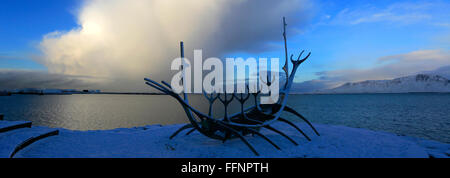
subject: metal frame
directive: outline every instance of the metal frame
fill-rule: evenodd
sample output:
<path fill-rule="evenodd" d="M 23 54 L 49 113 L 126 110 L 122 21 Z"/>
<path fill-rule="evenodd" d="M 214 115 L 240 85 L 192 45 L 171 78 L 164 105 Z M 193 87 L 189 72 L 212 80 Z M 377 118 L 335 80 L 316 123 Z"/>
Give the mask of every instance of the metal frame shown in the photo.
<path fill-rule="evenodd" d="M 255 149 L 247 140 L 244 136 L 250 134 L 260 136 L 276 148 L 280 150 L 281 148 L 268 138 L 259 132 L 263 128 L 272 131 L 284 137 L 295 145 L 299 145 L 292 138 L 280 131 L 270 126 L 274 122 L 279 121 L 287 124 L 298 130 L 308 141 L 312 140 L 302 130 L 293 123 L 285 119 L 280 117 L 283 111 L 293 114 L 309 125 L 316 135 L 321 136 L 318 132 L 306 118 L 293 109 L 287 106 L 287 102 L 290 90 L 298 67 L 310 57 L 311 53 L 302 59 L 303 50 L 295 61 L 292 54 L 290 58 L 293 68 L 289 74 L 289 69 L 286 32 L 286 25 L 285 18 L 283 18 L 283 23 L 286 61 L 283 70 L 286 75 L 286 82 L 280 91 L 281 99 L 275 104 L 259 104 L 257 99 L 261 92 L 256 93 L 226 94 L 204 93 L 205 98 L 209 101 L 209 113 L 205 114 L 197 110 L 190 105 L 187 94 L 183 92 L 183 98 L 178 94 L 172 91 L 172 87 L 167 82 L 163 81 L 159 83 L 145 77 L 146 84 L 166 94 L 171 96 L 179 102 L 183 108 L 190 122 L 179 129 L 169 138 L 172 139 L 183 130 L 192 128 L 186 135 L 188 135 L 194 131 L 198 131 L 202 134 L 210 138 L 220 140 L 224 142 L 230 139 L 238 138 L 244 142 L 255 155 L 259 155 Z M 212 115 L 212 106 L 218 100 L 222 103 L 225 111 L 223 118 L 214 118 Z M 228 105 L 235 99 L 239 102 L 241 111 L 230 115 L 227 113 Z M 250 98 L 253 94 L 255 105 L 244 109 L 244 105 Z M 181 42 L 181 57 L 184 58 L 184 51 L 183 42 Z M 273 82 L 267 77 L 267 85 L 270 86 Z"/>

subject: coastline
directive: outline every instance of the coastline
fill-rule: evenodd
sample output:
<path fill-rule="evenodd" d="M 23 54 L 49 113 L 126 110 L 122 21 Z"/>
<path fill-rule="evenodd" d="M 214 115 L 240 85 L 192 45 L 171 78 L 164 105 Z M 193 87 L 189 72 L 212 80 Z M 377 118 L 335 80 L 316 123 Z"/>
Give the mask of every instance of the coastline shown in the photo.
<path fill-rule="evenodd" d="M 39 93 L 11 93 L 8 95 L 0 95 L 1 96 L 5 96 L 22 95 L 167 95 L 163 93 L 145 93 L 121 92 L 103 92 L 101 93 L 43 93 L 45 94 Z"/>
<path fill-rule="evenodd" d="M 0 96 L 26 95 L 168 95 L 164 93 L 158 93 L 136 92 L 100 92 L 96 93 L 82 92 L 59 93 L 25 93 L 10 92 L 6 93 L 0 93 Z M 299 92 L 291 92 L 290 95 L 353 95 L 382 94 L 450 94 L 450 92 Z M 193 93 L 189 95 L 204 95 L 202 94 L 197 94 Z"/>
<path fill-rule="evenodd" d="M 387 158 L 450 158 L 450 144 L 418 138 L 397 135 L 385 132 L 341 126 L 314 124 L 322 136 L 315 136 L 304 123 L 295 123 L 311 137 L 312 141 L 308 141 L 295 130 L 281 123 L 275 123 L 275 127 L 281 130 L 298 142 L 297 147 L 284 138 L 265 130 L 261 132 L 279 145 L 281 150 L 276 149 L 259 137 L 247 136 L 248 141 L 260 152 L 261 156 L 256 156 L 239 140 L 231 140 L 225 143 L 210 139 L 196 132 L 186 136 L 183 132 L 170 141 L 169 136 L 182 125 L 172 125 L 164 126 L 158 125 L 130 128 L 122 128 L 110 130 L 76 131 L 58 128 L 59 134 L 38 141 L 26 147 L 13 157 L 18 158 L 142 158 L 256 158 Z M 32 127 L 38 129 L 50 129 L 45 127 Z"/>

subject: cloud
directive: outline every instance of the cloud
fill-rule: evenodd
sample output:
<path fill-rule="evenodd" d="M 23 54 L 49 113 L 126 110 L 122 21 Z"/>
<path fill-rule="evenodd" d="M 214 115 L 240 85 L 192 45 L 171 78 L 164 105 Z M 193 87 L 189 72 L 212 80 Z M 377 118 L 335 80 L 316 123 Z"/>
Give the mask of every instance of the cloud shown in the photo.
<path fill-rule="evenodd" d="M 307 81 L 299 83 L 295 83 L 293 84 L 291 89 L 292 93 L 306 93 L 318 91 L 324 89 L 330 88 L 330 83 L 322 80 L 309 80 L 311 81 Z"/>
<path fill-rule="evenodd" d="M 332 88 L 348 82 L 355 82 L 367 80 L 377 80 L 390 79 L 422 73 L 430 73 L 424 71 L 435 71 L 439 68 L 450 65 L 450 51 L 446 50 L 420 50 L 407 53 L 382 57 L 377 60 L 378 64 L 371 68 L 363 69 L 350 69 L 344 70 L 324 71 L 316 73 L 319 79 L 296 84 L 301 86 L 297 92 L 310 92 L 323 89 Z"/>
<path fill-rule="evenodd" d="M 382 57 L 378 59 L 378 62 L 383 63 L 393 61 L 405 63 L 423 63 L 428 61 L 436 62 L 433 65 L 437 63 L 439 64 L 446 63 L 450 62 L 449 55 L 449 51 L 437 50 L 417 50 L 419 51 L 414 51 L 409 53 L 396 55 Z"/>
<path fill-rule="evenodd" d="M 343 81 L 356 81 L 369 80 L 390 79 L 398 77 L 416 74 L 422 71 L 433 70 L 443 66 L 450 65 L 450 52 L 447 50 L 420 50 L 402 54 L 383 57 L 378 59 L 379 64 L 372 68 L 366 69 L 345 70 L 341 70 L 322 72 L 318 74 L 323 78 L 328 79 L 337 79 Z"/>
<path fill-rule="evenodd" d="M 81 89 L 84 87 L 93 87 L 95 79 L 89 77 L 81 76 L 74 76 L 59 74 L 52 74 L 45 71 L 25 70 L 16 70 L 0 69 L 0 90 L 7 90 L 21 88 L 54 88 L 69 89 L 73 88 L 77 89 Z"/>
<path fill-rule="evenodd" d="M 385 7 L 377 7 L 372 5 L 368 5 L 358 8 L 351 9 L 347 8 L 342 10 L 334 16 L 331 20 L 333 24 L 347 24 L 354 25 L 366 23 L 383 22 L 388 22 L 398 24 L 409 24 L 426 21 L 435 23 L 440 24 L 444 22 L 441 13 L 434 13 L 436 12 L 443 11 L 445 12 L 448 7 L 450 7 L 450 3 L 443 2 L 437 1 L 428 1 L 426 2 L 399 2 L 393 3 Z M 442 13 L 443 14 L 448 18 L 448 13 Z"/>
<path fill-rule="evenodd" d="M 50 73 L 70 75 L 78 75 L 111 78 L 113 82 L 107 90 L 129 90 L 136 91 L 149 89 L 144 85 L 142 78 L 150 76 L 157 80 L 169 80 L 171 75 L 169 66 L 172 60 L 179 56 L 179 41 L 184 40 L 186 47 L 186 55 L 190 58 L 192 49 L 203 49 L 204 57 L 211 56 L 220 56 L 230 52 L 243 51 L 258 52 L 270 48 L 270 42 L 282 40 L 281 33 L 282 28 L 281 17 L 286 16 L 291 28 L 298 28 L 306 22 L 307 10 L 311 5 L 307 0 L 282 0 L 278 1 L 268 0 L 237 0 L 233 1 L 225 0 L 193 0 L 187 1 L 167 0 L 91 0 L 84 2 L 77 15 L 79 26 L 69 31 L 57 31 L 45 35 L 39 46 L 43 56 L 35 59 L 47 67 Z"/>

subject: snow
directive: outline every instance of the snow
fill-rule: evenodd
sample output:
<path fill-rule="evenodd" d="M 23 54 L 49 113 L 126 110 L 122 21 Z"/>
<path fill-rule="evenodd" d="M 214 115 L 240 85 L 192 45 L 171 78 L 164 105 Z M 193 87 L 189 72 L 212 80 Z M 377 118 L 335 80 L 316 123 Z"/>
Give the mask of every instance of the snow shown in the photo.
<path fill-rule="evenodd" d="M 437 75 L 442 76 L 448 79 L 450 79 L 450 65 L 448 66 L 444 66 L 437 69 L 430 71 L 425 71 L 420 73 L 422 73 L 430 75 Z"/>
<path fill-rule="evenodd" d="M 32 128 L 25 128 L 17 129 L 3 133 L 0 134 L 0 143 L 2 143 L 0 149 L 0 158 L 9 158 L 15 147 L 22 143 L 24 141 L 30 138 L 38 136 L 56 130 L 54 129 L 46 128 L 34 127 Z"/>
<path fill-rule="evenodd" d="M 310 158 L 407 158 L 449 157 L 450 145 L 433 141 L 409 137 L 399 136 L 390 133 L 338 126 L 314 124 L 322 136 L 316 136 L 308 126 L 302 123 L 297 124 L 311 137 L 312 141 L 308 141 L 295 129 L 282 123 L 277 123 L 273 126 L 284 132 L 300 144 L 297 147 L 283 137 L 267 130 L 261 132 L 279 145 L 282 150 L 278 150 L 264 140 L 257 136 L 246 136 L 246 138 L 261 155 L 256 157 L 245 144 L 238 139 L 230 140 L 224 143 L 206 137 L 195 131 L 190 135 L 186 136 L 184 131 L 172 140 L 168 137 L 182 125 L 163 126 L 157 125 L 126 129 L 119 129 L 100 131 L 75 131 L 60 129 L 59 135 L 46 138 L 34 143 L 17 153 L 15 157 L 42 158 L 124 158 L 128 157 L 169 158 L 238 158 L 245 157 Z M 5 142 L 1 142 L 2 147 Z"/>
<path fill-rule="evenodd" d="M 18 125 L 30 124 L 31 126 L 31 122 L 29 121 L 0 121 L 0 130 L 8 128 L 8 127 L 12 127 Z"/>
<path fill-rule="evenodd" d="M 416 75 L 398 78 L 391 80 L 370 80 L 361 82 L 351 83 L 347 83 L 337 88 L 326 90 L 319 93 L 396 93 L 419 92 L 450 92 L 450 82 L 447 78 L 437 75 L 420 74 Z"/>

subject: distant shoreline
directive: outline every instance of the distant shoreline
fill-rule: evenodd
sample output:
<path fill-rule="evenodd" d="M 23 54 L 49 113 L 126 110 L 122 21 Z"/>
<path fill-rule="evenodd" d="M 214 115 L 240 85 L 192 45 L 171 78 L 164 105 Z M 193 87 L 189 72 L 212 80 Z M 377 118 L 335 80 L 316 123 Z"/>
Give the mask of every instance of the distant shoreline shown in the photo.
<path fill-rule="evenodd" d="M 79 92 L 81 93 L 50 93 L 46 94 L 38 93 L 10 93 L 7 95 L 0 95 L 1 96 L 23 95 L 78 95 L 128 95 L 166 95 L 168 94 L 160 93 L 145 93 L 125 92 L 111 92 L 91 93 L 85 93 Z M 292 93 L 289 95 L 355 95 L 374 94 L 450 94 L 450 92 L 404 92 L 402 93 Z M 189 95 L 200 95 L 202 94 L 197 94 L 193 93 Z"/>
<path fill-rule="evenodd" d="M 165 95 L 167 94 L 159 93 L 131 93 L 123 92 L 125 93 L 117 92 L 103 92 L 101 93 L 51 93 L 47 94 L 35 93 L 12 93 L 8 95 L 0 95 L 1 96 L 5 96 L 22 95 Z"/>
<path fill-rule="evenodd" d="M 141 93 L 125 92 L 104 92 L 100 93 L 92 93 L 95 94 L 106 94 L 121 95 L 166 95 L 168 94 L 160 93 Z M 87 94 L 89 94 L 88 92 Z"/>
<path fill-rule="evenodd" d="M 450 92 L 383 92 L 365 93 L 359 93 L 353 92 L 355 93 L 348 92 L 350 93 L 290 93 L 290 95 L 341 95 L 350 94 L 355 95 L 372 94 L 450 94 Z"/>

